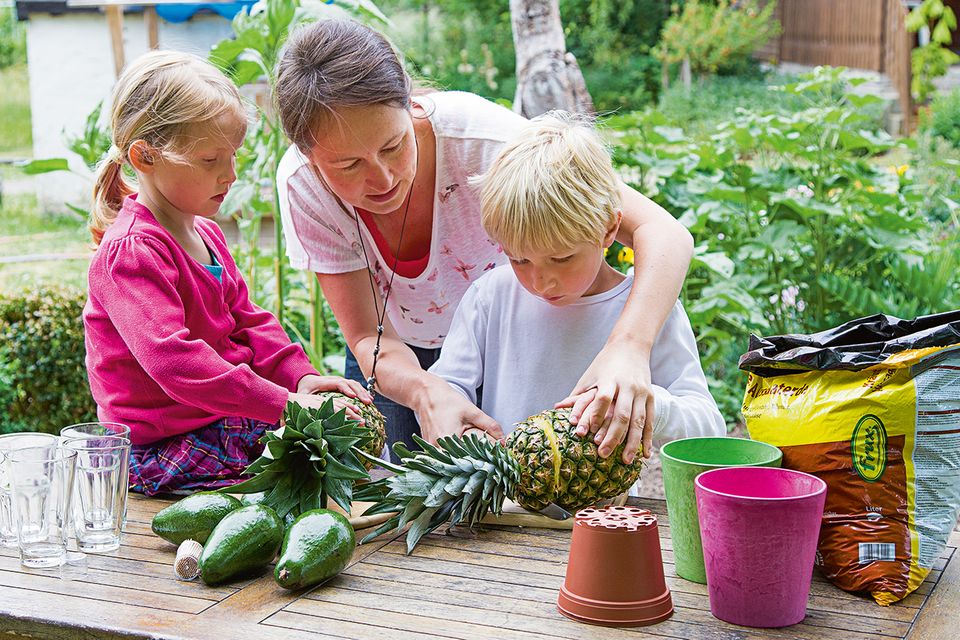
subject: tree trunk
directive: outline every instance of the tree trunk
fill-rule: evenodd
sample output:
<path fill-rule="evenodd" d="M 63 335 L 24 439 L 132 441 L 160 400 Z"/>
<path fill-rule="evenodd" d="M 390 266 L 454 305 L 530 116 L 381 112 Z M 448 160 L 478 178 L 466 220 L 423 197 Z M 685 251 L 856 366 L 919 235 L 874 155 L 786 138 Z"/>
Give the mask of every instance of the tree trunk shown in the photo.
<path fill-rule="evenodd" d="M 516 56 L 517 88 L 513 105 L 514 111 L 531 118 L 554 109 L 589 114 L 594 114 L 594 107 L 579 67 L 573 55 L 566 51 L 558 0 L 510 0 L 510 7 Z"/>

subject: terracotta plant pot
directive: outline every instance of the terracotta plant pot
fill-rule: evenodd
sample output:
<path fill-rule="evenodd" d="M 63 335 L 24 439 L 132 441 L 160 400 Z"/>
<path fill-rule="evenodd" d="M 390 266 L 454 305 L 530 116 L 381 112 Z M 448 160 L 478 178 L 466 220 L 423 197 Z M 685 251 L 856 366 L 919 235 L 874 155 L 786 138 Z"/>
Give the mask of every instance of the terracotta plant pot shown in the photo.
<path fill-rule="evenodd" d="M 641 626 L 654 624 L 669 618 L 673 612 L 672 597 L 665 583 L 656 516 L 646 510 L 627 506 L 609 506 L 598 508 L 586 508 L 576 514 L 565 581 L 558 599 L 558 609 L 566 616 L 579 621 L 606 626 Z"/>

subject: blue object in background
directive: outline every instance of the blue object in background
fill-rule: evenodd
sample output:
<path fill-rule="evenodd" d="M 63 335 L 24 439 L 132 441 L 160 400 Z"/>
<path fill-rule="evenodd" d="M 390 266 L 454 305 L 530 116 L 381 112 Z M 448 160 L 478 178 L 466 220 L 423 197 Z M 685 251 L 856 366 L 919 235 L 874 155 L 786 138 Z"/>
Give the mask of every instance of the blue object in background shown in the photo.
<path fill-rule="evenodd" d="M 179 23 L 187 21 L 200 11 L 206 9 L 214 12 L 225 18 L 230 20 L 244 8 L 252 6 L 256 0 L 242 0 L 235 2 L 202 3 L 166 4 L 155 5 L 158 16 L 171 23 Z"/>

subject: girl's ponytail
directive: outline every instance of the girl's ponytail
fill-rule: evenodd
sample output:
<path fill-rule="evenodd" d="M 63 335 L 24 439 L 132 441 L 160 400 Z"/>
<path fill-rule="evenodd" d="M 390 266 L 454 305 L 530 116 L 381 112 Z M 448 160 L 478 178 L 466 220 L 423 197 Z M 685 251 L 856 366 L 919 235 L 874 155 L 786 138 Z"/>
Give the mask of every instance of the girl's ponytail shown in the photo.
<path fill-rule="evenodd" d="M 125 180 L 122 169 L 124 160 L 124 153 L 116 146 L 111 146 L 107 156 L 101 162 L 97 169 L 93 192 L 93 201 L 89 225 L 94 244 L 99 245 L 106 230 L 116 218 L 125 197 L 135 192 L 132 186 Z"/>

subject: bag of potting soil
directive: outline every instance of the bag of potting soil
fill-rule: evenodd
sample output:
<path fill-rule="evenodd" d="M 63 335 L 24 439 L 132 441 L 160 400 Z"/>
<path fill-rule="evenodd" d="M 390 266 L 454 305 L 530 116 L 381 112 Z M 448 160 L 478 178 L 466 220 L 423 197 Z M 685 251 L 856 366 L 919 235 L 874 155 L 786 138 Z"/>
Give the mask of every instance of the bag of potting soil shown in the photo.
<path fill-rule="evenodd" d="M 782 448 L 784 466 L 817 475 L 829 485 L 816 559 L 825 576 L 844 591 L 869 591 L 878 604 L 889 605 L 905 597 L 921 584 L 940 556 L 960 510 L 960 310 L 906 321 L 882 314 L 864 318 L 815 334 L 751 338 L 749 351 L 740 358 L 740 368 L 750 373 L 742 410 L 751 437 Z"/>

